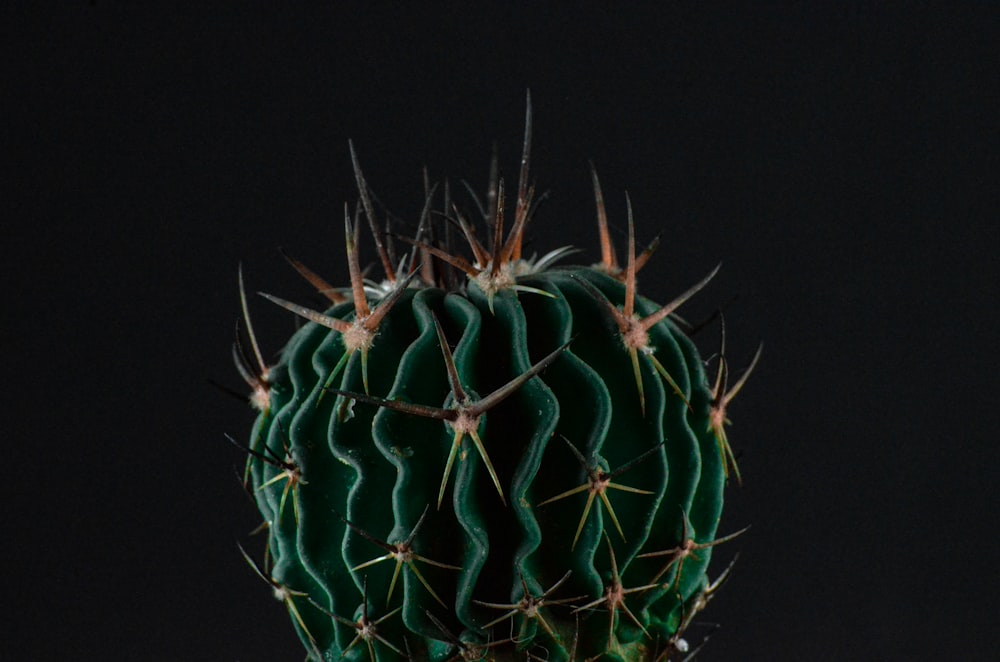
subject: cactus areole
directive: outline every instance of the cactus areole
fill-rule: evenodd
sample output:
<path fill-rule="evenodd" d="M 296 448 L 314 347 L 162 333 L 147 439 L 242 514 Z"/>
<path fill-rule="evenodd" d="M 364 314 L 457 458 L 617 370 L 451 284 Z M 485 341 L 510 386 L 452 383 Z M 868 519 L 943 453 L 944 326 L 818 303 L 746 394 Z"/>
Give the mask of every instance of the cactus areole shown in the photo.
<path fill-rule="evenodd" d="M 266 294 L 267 299 L 308 321 L 289 340 L 275 365 L 267 365 L 252 331 L 241 270 L 239 282 L 244 321 L 233 353 L 259 415 L 247 442 L 232 441 L 248 455 L 244 481 L 265 519 L 256 537 L 239 551 L 287 610 L 294 627 L 313 660 L 589 660 L 679 660 L 690 656 L 705 635 L 695 620 L 729 572 L 707 575 L 712 548 L 743 533 L 718 534 L 724 487 L 740 477 L 725 434 L 726 407 L 749 373 L 730 386 L 724 350 L 711 378 L 675 309 L 707 283 L 714 271 L 665 306 L 639 296 L 635 276 L 656 247 L 637 253 L 629 204 L 627 258 L 621 267 L 612 244 L 599 183 L 593 175 L 602 260 L 594 266 L 558 266 L 570 250 L 560 249 L 534 260 L 521 256 L 522 237 L 535 212 L 534 186 L 529 182 L 530 100 L 521 165 L 512 205 L 496 168 L 486 199 L 469 204 L 484 223 L 461 211 L 445 190 L 428 187 L 424 212 L 410 237 L 386 234 L 351 146 L 360 197 L 355 209 L 344 206 L 349 286 L 337 289 L 291 257 L 287 259 L 328 302 L 325 311 Z M 378 283 L 361 277 L 360 226 L 366 220 L 385 279 Z"/>

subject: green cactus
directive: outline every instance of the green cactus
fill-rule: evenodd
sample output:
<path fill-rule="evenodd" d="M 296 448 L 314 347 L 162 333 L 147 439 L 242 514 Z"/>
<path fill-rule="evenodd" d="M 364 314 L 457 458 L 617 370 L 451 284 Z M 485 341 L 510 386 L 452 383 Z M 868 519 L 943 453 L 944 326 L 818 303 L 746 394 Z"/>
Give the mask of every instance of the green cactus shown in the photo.
<path fill-rule="evenodd" d="M 612 246 L 599 183 L 593 175 L 603 260 L 595 266 L 555 267 L 565 248 L 533 261 L 521 257 L 522 234 L 535 209 L 529 180 L 530 104 L 512 227 L 505 237 L 504 180 L 494 177 L 484 215 L 492 237 L 486 246 L 446 196 L 444 213 L 456 228 L 431 227 L 432 188 L 408 258 L 394 266 L 393 248 L 379 230 L 368 188 L 351 147 L 360 193 L 359 212 L 344 215 L 351 288 L 335 289 L 295 260 L 291 264 L 330 300 L 323 313 L 265 294 L 271 301 L 309 320 L 287 343 L 277 364 L 268 367 L 254 338 L 241 271 L 240 288 L 247 342 L 237 342 L 233 352 L 259 414 L 249 442 L 245 481 L 264 518 L 267 542 L 261 563 L 242 553 L 287 608 L 312 660 L 551 659 L 667 660 L 686 651 L 685 631 L 729 572 L 710 582 L 706 573 L 712 547 L 743 532 L 716 537 L 727 477 L 740 478 L 725 432 L 727 406 L 760 356 L 730 389 L 724 352 L 712 386 L 698 352 L 671 313 L 709 281 L 716 271 L 664 307 L 636 295 L 636 275 L 656 245 L 637 256 L 630 207 L 627 264 L 620 268 Z M 371 226 L 386 279 L 379 285 L 362 279 L 358 253 L 361 210 Z M 471 258 L 454 248 L 452 234 L 463 233 Z"/>

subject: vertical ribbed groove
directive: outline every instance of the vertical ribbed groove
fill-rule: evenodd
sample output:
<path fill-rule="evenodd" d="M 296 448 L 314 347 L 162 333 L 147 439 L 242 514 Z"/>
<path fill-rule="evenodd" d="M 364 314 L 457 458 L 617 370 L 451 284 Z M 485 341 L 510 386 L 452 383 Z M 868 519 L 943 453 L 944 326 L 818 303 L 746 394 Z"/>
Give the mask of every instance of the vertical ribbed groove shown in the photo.
<path fill-rule="evenodd" d="M 465 629 L 477 629 L 470 601 L 490 551 L 489 522 L 483 511 L 482 502 L 497 498 L 485 467 L 474 447 L 472 439 L 462 439 L 462 445 L 450 478 L 451 484 L 446 487 L 445 499 L 450 500 L 454 515 L 464 535 L 464 550 L 459 563 L 463 568 L 458 577 L 454 604 L 455 614 Z M 461 336 L 449 335 L 449 342 L 457 341 L 453 354 L 460 381 L 470 397 L 475 400 L 481 379 L 477 366 L 480 353 L 482 319 L 481 312 L 469 300 L 450 294 L 445 300 L 445 311 L 451 326 L 460 330 Z M 481 424 L 479 430 L 487 449 L 492 442 L 487 414 L 485 425 Z M 449 427 L 448 446 L 439 463 L 442 470 L 453 439 Z"/>
<path fill-rule="evenodd" d="M 503 503 L 471 438 L 462 441 L 438 509 L 438 492 L 455 433 L 447 422 L 323 391 L 323 387 L 345 352 L 340 334 L 310 322 L 294 335 L 273 371 L 272 410 L 256 422 L 250 447 L 284 457 L 286 443 L 305 480 L 298 488 L 299 514 L 295 518 L 291 490 L 279 519 L 283 480 L 260 489 L 281 470 L 255 458 L 249 462 L 254 496 L 267 520 L 272 576 L 349 621 L 359 618 L 367 585 L 369 615 L 374 621 L 401 606 L 401 612 L 377 626 L 379 634 L 417 659 L 443 662 L 459 653 L 449 637 L 480 643 L 519 634 L 524 645 L 554 661 L 567 660 L 579 617 L 578 658 L 602 654 L 616 661 L 646 656 L 652 642 L 621 612 L 609 643 L 607 610 L 600 603 L 574 616 L 572 607 L 600 599 L 611 578 L 610 541 L 625 589 L 648 583 L 669 559 L 638 556 L 678 546 L 686 515 L 699 543 L 716 536 L 725 479 L 716 441 L 707 424 L 711 397 L 704 367 L 691 341 L 668 319 L 648 330 L 655 356 L 680 387 L 691 410 L 656 371 L 646 355 L 638 355 L 646 410 L 641 409 L 632 363 L 606 302 L 621 309 L 626 294 L 622 283 L 592 268 L 551 270 L 519 281 L 552 294 L 500 291 L 489 301 L 475 283 L 459 294 L 429 288 L 408 290 L 383 322 L 368 357 L 369 395 L 434 408 L 455 406 L 434 322 L 437 317 L 451 346 L 460 381 L 473 400 L 487 396 L 573 337 L 571 346 L 543 371 L 481 417 L 479 433 L 499 478 L 507 504 Z M 628 595 L 625 601 L 654 637 L 663 642 L 672 636 L 692 596 L 704 585 L 710 549 L 686 560 L 679 584 Z M 594 499 L 574 545 L 588 495 L 586 490 L 539 505 L 589 481 L 569 443 L 579 450 L 590 467 L 609 473 L 652 451 L 612 481 L 649 494 L 606 490 L 622 530 L 620 534 L 600 497 Z M 570 578 L 549 600 L 585 595 L 575 605 L 543 606 L 542 615 L 556 631 L 556 641 L 533 620 L 519 613 L 488 630 L 482 627 L 505 613 L 480 603 L 515 603 L 525 597 L 521 577 L 533 597 L 554 586 L 569 570 Z M 298 597 L 294 603 L 328 659 L 337 659 L 358 633 Z M 367 536 L 394 545 L 408 539 L 426 509 L 425 519 L 412 544 L 413 561 L 427 585 L 404 563 L 389 598 L 395 558 L 354 569 L 389 553 Z M 330 387 L 363 395 L 360 353 L 348 358 Z M 343 659 L 358 662 L 367 659 L 368 647 L 361 641 Z M 656 305 L 640 297 L 635 306 L 640 317 L 656 311 Z M 354 307 L 346 303 L 330 310 L 332 316 L 349 320 Z M 384 645 L 375 643 L 379 661 L 399 657 Z M 503 659 L 516 659 L 512 646 Z"/>

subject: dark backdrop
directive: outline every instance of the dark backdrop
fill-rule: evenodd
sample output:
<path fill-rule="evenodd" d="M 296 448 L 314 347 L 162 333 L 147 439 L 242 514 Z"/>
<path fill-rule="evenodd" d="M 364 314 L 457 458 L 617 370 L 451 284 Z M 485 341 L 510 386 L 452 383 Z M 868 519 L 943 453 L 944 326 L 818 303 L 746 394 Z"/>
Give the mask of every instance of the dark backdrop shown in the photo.
<path fill-rule="evenodd" d="M 744 366 L 762 339 L 765 357 L 731 412 L 746 486 L 729 490 L 723 532 L 752 523 L 751 532 L 718 553 L 717 570 L 739 549 L 738 570 L 704 618 L 722 624 L 699 660 L 992 659 L 997 622 L 996 392 L 997 194 L 996 11 L 948 8 L 892 9 L 861 3 L 766 3 L 749 11 L 670 4 L 656 11 L 497 8 L 472 11 L 218 7 L 142 9 L 101 1 L 43 10 L 4 6 L 4 187 L 3 259 L 4 477 L 3 594 L 9 607 L 0 648 L 5 659 L 200 660 L 252 662 L 303 658 L 286 615 L 240 558 L 236 547 L 257 521 L 233 474 L 240 457 L 222 434 L 246 435 L 252 414 L 208 385 L 207 378 L 239 386 L 228 354 L 238 310 L 236 264 L 243 262 L 250 287 L 302 299 L 309 292 L 275 252 L 280 245 L 334 279 L 345 280 L 339 209 L 355 196 L 346 140 L 353 138 L 376 194 L 401 217 L 413 219 L 421 204 L 421 168 L 483 185 L 494 140 L 506 173 L 516 168 L 527 87 L 535 103 L 535 175 L 551 195 L 532 230 L 533 247 L 579 244 L 597 259 L 588 158 L 599 168 L 617 233 L 624 227 L 624 192 L 632 196 L 641 242 L 663 229 L 665 242 L 644 277 L 644 290 L 667 299 L 723 261 L 722 273 L 686 311 L 693 319 L 725 306 L 733 365 Z M 264 348 L 275 352 L 292 327 L 289 316 L 257 299 L 252 303 Z M 714 329 L 698 340 L 705 352 L 715 351 Z"/>

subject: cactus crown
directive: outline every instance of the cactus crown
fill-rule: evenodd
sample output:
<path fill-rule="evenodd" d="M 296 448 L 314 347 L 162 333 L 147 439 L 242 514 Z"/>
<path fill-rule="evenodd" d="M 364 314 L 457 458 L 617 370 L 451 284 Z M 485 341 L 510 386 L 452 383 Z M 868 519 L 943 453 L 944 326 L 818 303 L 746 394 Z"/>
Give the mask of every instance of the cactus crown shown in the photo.
<path fill-rule="evenodd" d="M 286 608 L 312 660 L 394 660 L 556 659 L 667 660 L 688 651 L 683 636 L 730 571 L 710 582 L 706 572 L 712 549 L 743 532 L 716 537 L 727 477 L 741 478 L 725 433 L 726 407 L 743 385 L 749 370 L 730 388 L 723 343 L 714 384 L 710 386 L 701 358 L 673 312 L 713 278 L 719 267 L 665 306 L 657 306 L 637 293 L 636 274 L 654 253 L 658 240 L 637 255 L 629 200 L 627 262 L 620 266 L 611 240 L 600 184 L 593 173 L 602 259 L 595 266 L 555 267 L 571 250 L 559 249 L 534 260 L 522 258 L 522 238 L 538 204 L 529 177 L 531 121 L 530 101 L 513 215 L 505 207 L 505 184 L 495 167 L 485 202 L 476 203 L 490 233 L 485 243 L 445 190 L 442 223 L 432 223 L 436 188 L 430 187 L 415 237 L 384 237 L 352 144 L 351 150 L 361 200 L 353 215 L 345 204 L 345 233 L 351 286 L 337 289 L 293 258 L 288 261 L 329 303 L 323 312 L 266 293 L 262 296 L 308 321 L 289 341 L 275 365 L 267 365 L 253 332 L 241 270 L 239 285 L 245 327 L 232 352 L 258 417 L 246 451 L 245 483 L 265 519 L 263 562 L 242 554 Z M 364 280 L 358 250 L 362 214 L 369 224 L 385 278 L 382 284 Z M 393 241 L 406 242 L 410 252 L 398 260 Z"/>

